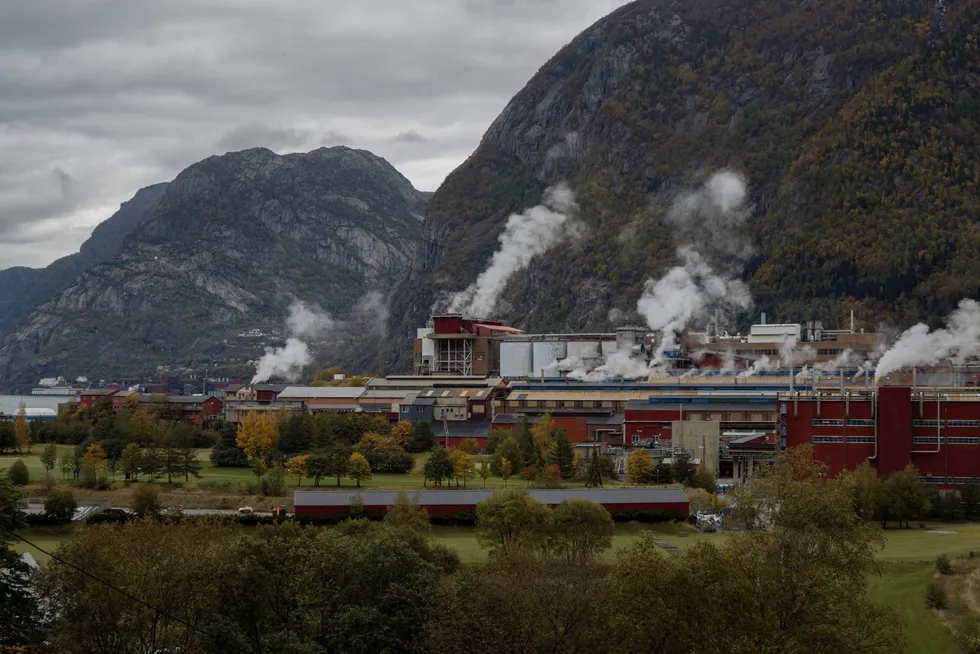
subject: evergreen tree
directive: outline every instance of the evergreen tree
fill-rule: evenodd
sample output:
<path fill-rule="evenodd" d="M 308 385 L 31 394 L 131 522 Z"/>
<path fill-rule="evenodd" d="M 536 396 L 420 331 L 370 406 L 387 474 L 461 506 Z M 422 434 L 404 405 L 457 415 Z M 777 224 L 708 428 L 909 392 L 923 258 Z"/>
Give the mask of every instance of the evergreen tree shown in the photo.
<path fill-rule="evenodd" d="M 556 436 L 555 443 L 548 461 L 557 466 L 563 479 L 569 479 L 573 477 L 575 473 L 574 458 L 575 454 L 573 445 L 568 437 L 566 430 L 559 428 L 555 430 Z"/>
<path fill-rule="evenodd" d="M 423 466 L 424 482 L 431 481 L 437 486 L 442 486 L 442 482 L 451 480 L 455 472 L 455 465 L 453 460 L 448 451 L 444 448 L 438 448 L 432 453 Z"/>
<path fill-rule="evenodd" d="M 596 453 L 590 458 L 586 474 L 586 480 L 585 485 L 589 488 L 601 488 L 603 485 L 603 479 L 602 470 L 600 462 L 600 456 Z"/>
<path fill-rule="evenodd" d="M 408 451 L 414 453 L 422 453 L 431 451 L 435 446 L 435 437 L 430 423 L 424 420 L 417 423 L 413 426 L 413 431 L 412 438 L 409 444 Z"/>
<path fill-rule="evenodd" d="M 514 431 L 514 436 L 521 449 L 522 460 L 531 464 L 541 466 L 544 462 L 538 460 L 534 453 L 535 443 L 532 433 L 532 425 L 526 413 Z"/>

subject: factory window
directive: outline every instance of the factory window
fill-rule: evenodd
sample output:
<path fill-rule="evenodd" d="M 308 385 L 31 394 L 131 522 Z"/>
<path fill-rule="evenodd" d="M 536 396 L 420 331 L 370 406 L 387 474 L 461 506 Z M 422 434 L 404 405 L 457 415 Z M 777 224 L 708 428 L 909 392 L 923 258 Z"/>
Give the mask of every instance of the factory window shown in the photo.
<path fill-rule="evenodd" d="M 751 417 L 751 421 L 754 422 L 762 422 L 764 419 L 762 414 L 752 414 Z"/>
<path fill-rule="evenodd" d="M 945 477 L 925 476 L 920 476 L 919 481 L 929 485 L 943 485 L 947 482 Z"/>
<path fill-rule="evenodd" d="M 950 485 L 962 485 L 975 484 L 980 483 L 980 478 L 974 477 L 949 477 L 948 481 Z"/>
<path fill-rule="evenodd" d="M 583 408 L 583 402 L 581 401 L 574 401 L 573 403 L 573 407 L 577 409 L 579 409 Z"/>
<path fill-rule="evenodd" d="M 930 444 L 935 445 L 939 443 L 938 437 L 920 437 L 916 436 L 918 437 L 913 437 L 913 444 L 918 445 L 928 445 Z"/>
<path fill-rule="evenodd" d="M 544 402 L 544 407 L 547 408 L 557 408 L 558 404 L 559 403 L 553 400 L 549 400 Z"/>
<path fill-rule="evenodd" d="M 857 426 L 872 427 L 875 425 L 875 421 L 872 419 L 848 419 L 846 424 L 849 426 Z"/>
<path fill-rule="evenodd" d="M 582 402 L 583 408 L 594 408 L 595 406 L 595 401 L 587 400 Z"/>
<path fill-rule="evenodd" d="M 603 408 L 613 408 L 613 402 L 609 401 L 601 401 L 600 405 L 602 409 Z"/>
<path fill-rule="evenodd" d="M 835 444 L 844 442 L 844 436 L 823 436 L 813 435 L 812 438 L 812 442 L 817 443 L 831 443 Z"/>
<path fill-rule="evenodd" d="M 980 437 L 948 437 L 944 440 L 950 444 L 963 445 L 980 445 Z"/>
<path fill-rule="evenodd" d="M 473 406 L 472 410 L 474 414 L 484 414 L 485 412 L 485 408 L 483 405 L 477 404 Z"/>
<path fill-rule="evenodd" d="M 940 420 L 913 420 L 912 427 L 940 427 L 945 426 L 945 422 Z"/>
<path fill-rule="evenodd" d="M 950 420 L 946 423 L 950 427 L 980 427 L 980 420 Z"/>
<path fill-rule="evenodd" d="M 846 422 L 842 419 L 813 419 L 812 424 L 814 426 L 844 426 Z"/>
<path fill-rule="evenodd" d="M 529 400 L 525 402 L 525 404 L 527 408 L 539 408 L 540 404 L 539 401 L 533 401 Z"/>
<path fill-rule="evenodd" d="M 872 436 L 848 436 L 846 440 L 847 443 L 866 444 L 874 444 L 876 439 Z"/>

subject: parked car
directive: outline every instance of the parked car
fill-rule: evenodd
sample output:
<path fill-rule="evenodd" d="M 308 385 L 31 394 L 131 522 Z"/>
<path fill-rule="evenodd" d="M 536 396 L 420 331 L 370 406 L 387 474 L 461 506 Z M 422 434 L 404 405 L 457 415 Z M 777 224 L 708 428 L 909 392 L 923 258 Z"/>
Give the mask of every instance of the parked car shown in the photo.
<path fill-rule="evenodd" d="M 253 513 L 254 511 L 252 507 L 247 506 L 243 506 L 238 509 L 238 514 L 241 515 L 248 515 Z"/>

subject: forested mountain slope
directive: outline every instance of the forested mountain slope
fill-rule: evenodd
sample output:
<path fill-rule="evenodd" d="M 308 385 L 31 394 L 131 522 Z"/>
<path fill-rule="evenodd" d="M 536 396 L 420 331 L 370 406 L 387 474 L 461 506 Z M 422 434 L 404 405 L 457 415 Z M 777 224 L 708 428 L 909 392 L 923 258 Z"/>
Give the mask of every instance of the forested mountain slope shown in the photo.
<path fill-rule="evenodd" d="M 745 175 L 755 210 L 743 229 L 755 252 L 745 272 L 759 310 L 785 322 L 815 319 L 839 325 L 852 308 L 871 327 L 879 320 L 901 325 L 940 317 L 961 298 L 980 291 L 980 188 L 980 69 L 980 3 L 976 0 L 639 0 L 598 21 L 544 65 L 489 129 L 477 151 L 436 192 L 411 271 L 393 297 L 392 330 L 405 340 L 442 292 L 464 289 L 486 264 L 509 214 L 538 203 L 545 186 L 566 179 L 576 193 L 588 232 L 580 243 L 558 247 L 537 258 L 511 281 L 498 305 L 497 317 L 532 330 L 609 328 L 609 309 L 632 313 L 645 280 L 674 266 L 676 242 L 665 213 L 677 195 L 723 167 Z M 394 369 L 408 367 L 402 342 L 388 355 Z"/>

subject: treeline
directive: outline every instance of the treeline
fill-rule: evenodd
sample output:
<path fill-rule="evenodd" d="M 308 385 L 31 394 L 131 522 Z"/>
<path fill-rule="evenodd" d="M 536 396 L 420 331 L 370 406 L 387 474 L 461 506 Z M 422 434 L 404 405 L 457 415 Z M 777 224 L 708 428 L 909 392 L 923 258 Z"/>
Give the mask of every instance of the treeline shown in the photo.
<path fill-rule="evenodd" d="M 816 653 L 901 651 L 904 643 L 900 616 L 867 599 L 867 580 L 884 539 L 876 525 L 864 522 L 853 508 L 852 488 L 841 479 L 826 479 L 808 447 L 788 451 L 757 483 L 741 492 L 736 513 L 748 530 L 717 545 L 702 542 L 675 557 L 646 537 L 609 557 L 614 526 L 600 505 L 578 500 L 550 510 L 520 491 L 501 491 L 477 507 L 477 539 L 488 555 L 487 564 L 464 566 L 454 552 L 429 539 L 426 511 L 402 496 L 381 524 L 356 519 L 331 528 L 282 525 L 244 529 L 220 521 L 177 526 L 150 519 L 123 525 L 102 525 L 80 531 L 58 553 L 73 566 L 51 563 L 36 580 L 51 623 L 19 624 L 20 632 L 32 638 L 37 651 L 79 652 L 164 651 L 201 652 L 430 652 L 492 654 L 515 649 L 529 652 Z"/>

